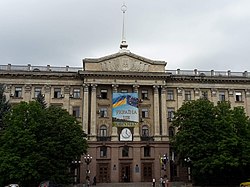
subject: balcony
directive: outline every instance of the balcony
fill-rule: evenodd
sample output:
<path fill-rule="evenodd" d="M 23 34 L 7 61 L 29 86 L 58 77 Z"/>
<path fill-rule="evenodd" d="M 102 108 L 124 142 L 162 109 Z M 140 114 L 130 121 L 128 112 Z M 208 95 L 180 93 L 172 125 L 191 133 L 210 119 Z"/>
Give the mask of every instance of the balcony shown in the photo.
<path fill-rule="evenodd" d="M 151 136 L 141 136 L 141 141 L 154 141 L 154 138 Z"/>
<path fill-rule="evenodd" d="M 97 141 L 111 141 L 111 136 L 97 136 Z"/>

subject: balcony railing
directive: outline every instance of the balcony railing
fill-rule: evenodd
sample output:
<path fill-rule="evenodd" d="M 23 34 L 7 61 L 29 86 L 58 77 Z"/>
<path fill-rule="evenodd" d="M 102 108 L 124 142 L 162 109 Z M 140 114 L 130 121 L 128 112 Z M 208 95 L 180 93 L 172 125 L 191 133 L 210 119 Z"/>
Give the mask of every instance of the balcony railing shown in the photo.
<path fill-rule="evenodd" d="M 141 136 L 141 141 L 154 141 L 154 138 L 151 136 Z"/>
<path fill-rule="evenodd" d="M 78 72 L 79 70 L 83 70 L 83 68 L 79 67 L 72 67 L 68 66 L 62 67 L 54 67 L 49 65 L 45 66 L 33 66 L 29 64 L 27 66 L 21 65 L 13 65 L 9 64 L 7 65 L 0 65 L 0 71 L 26 71 L 43 72 L 47 71 L 58 72 Z"/>
<path fill-rule="evenodd" d="M 111 141 L 111 136 L 97 136 L 97 141 Z"/>
<path fill-rule="evenodd" d="M 221 77 L 250 77 L 250 73 L 247 72 L 249 71 L 239 72 L 231 72 L 231 70 L 225 71 L 217 71 L 213 70 L 209 71 L 197 70 L 198 69 L 190 70 L 182 70 L 178 69 L 176 70 L 168 70 L 164 71 L 168 74 L 177 75 L 185 76 L 183 75 L 190 76 L 194 76 Z M 83 70 L 83 68 L 81 67 L 72 67 L 68 66 L 62 67 L 54 67 L 49 65 L 45 66 L 33 66 L 29 64 L 25 66 L 26 65 L 13 65 L 9 64 L 7 65 L 0 65 L 0 71 L 39 71 L 43 72 L 47 71 L 58 72 L 78 72 L 79 70 Z"/>

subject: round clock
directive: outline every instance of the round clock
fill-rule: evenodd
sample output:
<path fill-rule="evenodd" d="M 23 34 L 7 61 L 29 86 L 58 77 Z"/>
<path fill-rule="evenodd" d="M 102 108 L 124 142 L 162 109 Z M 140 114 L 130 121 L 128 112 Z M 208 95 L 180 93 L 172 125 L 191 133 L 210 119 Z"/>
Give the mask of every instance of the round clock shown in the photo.
<path fill-rule="evenodd" d="M 125 139 L 127 139 L 131 137 L 132 135 L 132 134 L 129 128 L 124 128 L 121 132 L 122 137 Z"/>

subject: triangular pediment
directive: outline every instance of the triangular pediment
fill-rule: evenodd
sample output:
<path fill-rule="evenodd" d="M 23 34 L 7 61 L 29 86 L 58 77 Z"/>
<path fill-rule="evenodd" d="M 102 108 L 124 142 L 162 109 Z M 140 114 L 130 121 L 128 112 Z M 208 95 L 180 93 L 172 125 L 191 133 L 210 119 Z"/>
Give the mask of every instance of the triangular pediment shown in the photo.
<path fill-rule="evenodd" d="M 124 52 L 119 52 L 114 54 L 99 58 L 87 58 L 83 60 L 83 66 L 85 71 L 107 71 L 126 72 L 165 72 L 165 67 L 167 63 L 164 61 L 156 61 L 148 59 L 132 53 L 128 51 L 122 51 Z"/>

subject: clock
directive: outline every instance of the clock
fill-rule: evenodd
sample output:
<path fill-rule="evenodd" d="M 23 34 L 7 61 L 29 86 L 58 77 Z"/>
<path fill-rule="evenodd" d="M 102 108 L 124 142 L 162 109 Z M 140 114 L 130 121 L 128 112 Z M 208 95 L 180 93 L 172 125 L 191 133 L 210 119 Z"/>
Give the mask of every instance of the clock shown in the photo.
<path fill-rule="evenodd" d="M 121 140 L 132 140 L 132 134 L 130 129 L 128 128 L 123 128 L 121 132 Z"/>

